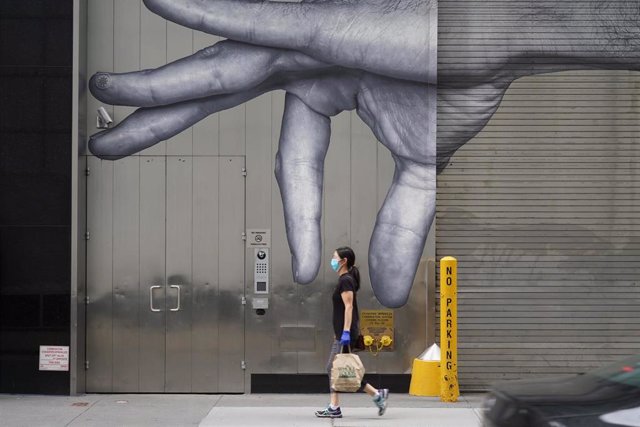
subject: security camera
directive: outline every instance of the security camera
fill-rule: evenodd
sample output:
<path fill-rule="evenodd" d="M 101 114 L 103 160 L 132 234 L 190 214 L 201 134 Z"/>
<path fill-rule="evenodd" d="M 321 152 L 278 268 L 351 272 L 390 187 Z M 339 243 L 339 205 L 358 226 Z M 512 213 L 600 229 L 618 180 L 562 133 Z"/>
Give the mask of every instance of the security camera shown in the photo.
<path fill-rule="evenodd" d="M 104 107 L 100 106 L 97 110 L 97 116 L 96 127 L 100 129 L 105 129 L 109 128 L 109 125 L 114 122 Z"/>

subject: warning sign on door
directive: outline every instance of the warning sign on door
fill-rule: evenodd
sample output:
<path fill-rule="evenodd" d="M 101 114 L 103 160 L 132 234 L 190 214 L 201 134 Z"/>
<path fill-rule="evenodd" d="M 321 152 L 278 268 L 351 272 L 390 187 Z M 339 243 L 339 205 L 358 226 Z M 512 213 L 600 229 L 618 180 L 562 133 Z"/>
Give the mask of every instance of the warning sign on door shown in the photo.
<path fill-rule="evenodd" d="M 247 229 L 247 240 L 246 242 L 247 248 L 256 247 L 270 247 L 270 229 Z"/>
<path fill-rule="evenodd" d="M 69 371 L 69 346 L 40 346 L 39 370 L 44 371 Z"/>

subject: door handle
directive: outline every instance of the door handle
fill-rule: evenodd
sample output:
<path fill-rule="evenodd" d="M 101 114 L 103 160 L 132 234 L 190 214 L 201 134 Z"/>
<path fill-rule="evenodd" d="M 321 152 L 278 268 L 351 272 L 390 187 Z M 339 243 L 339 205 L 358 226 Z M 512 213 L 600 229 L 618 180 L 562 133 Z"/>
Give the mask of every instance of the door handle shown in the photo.
<path fill-rule="evenodd" d="M 150 289 L 150 310 L 153 312 L 159 312 L 162 310 L 154 308 L 153 303 L 153 290 L 156 289 L 162 288 L 162 286 L 151 286 Z"/>
<path fill-rule="evenodd" d="M 181 286 L 177 285 L 170 285 L 170 288 L 173 288 L 178 290 L 177 299 L 177 304 L 176 308 L 171 308 L 170 311 L 175 312 L 180 310 L 181 303 L 180 302 L 181 290 Z"/>

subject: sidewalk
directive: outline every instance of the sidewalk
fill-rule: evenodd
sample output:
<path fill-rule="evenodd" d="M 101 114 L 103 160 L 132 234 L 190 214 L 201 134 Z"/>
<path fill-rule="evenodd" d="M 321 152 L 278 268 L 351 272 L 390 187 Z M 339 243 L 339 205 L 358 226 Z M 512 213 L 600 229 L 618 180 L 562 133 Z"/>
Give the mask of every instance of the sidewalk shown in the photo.
<path fill-rule="evenodd" d="M 447 404 L 440 402 L 438 398 L 423 398 L 410 396 L 406 394 L 391 394 L 387 413 L 381 417 L 377 416 L 377 410 L 365 394 L 345 394 L 341 395 L 342 419 L 317 419 L 312 413 L 326 404 L 328 396 L 303 394 L 195 395 L 178 395 L 126 394 L 106 395 L 91 394 L 75 396 L 0 395 L 0 425 L 13 427 L 66 426 L 200 426 L 204 427 L 215 426 L 276 426 L 393 427 L 479 427 L 482 394 L 463 395 L 457 403 Z"/>
<path fill-rule="evenodd" d="M 313 412 L 327 403 L 328 395 L 312 394 L 249 394 L 245 395 L 149 394 L 93 394 L 71 396 L 0 395 L 0 425 L 13 427 L 68 426 L 229 426 L 276 426 L 393 427 L 478 427 L 482 394 L 460 396 L 458 403 L 441 403 L 438 398 L 415 397 L 404 394 L 391 394 L 386 415 L 379 417 L 368 396 L 361 394 L 342 394 L 341 401 L 343 418 L 334 420 L 315 418 Z"/>

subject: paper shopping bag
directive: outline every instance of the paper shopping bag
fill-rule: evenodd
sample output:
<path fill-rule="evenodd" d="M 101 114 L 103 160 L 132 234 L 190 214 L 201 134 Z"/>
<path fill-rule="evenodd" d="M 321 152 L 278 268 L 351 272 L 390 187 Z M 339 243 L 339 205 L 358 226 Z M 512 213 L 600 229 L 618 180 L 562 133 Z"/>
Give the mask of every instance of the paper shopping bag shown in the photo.
<path fill-rule="evenodd" d="M 343 392 L 356 392 L 360 387 L 365 371 L 364 365 L 356 354 L 348 353 L 343 354 L 337 354 L 333 360 L 331 372 L 331 380 L 330 382 L 332 390 Z"/>

